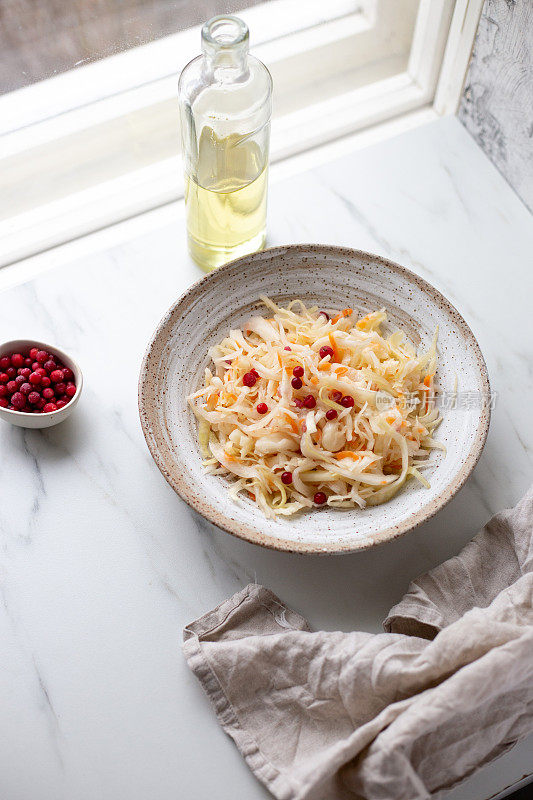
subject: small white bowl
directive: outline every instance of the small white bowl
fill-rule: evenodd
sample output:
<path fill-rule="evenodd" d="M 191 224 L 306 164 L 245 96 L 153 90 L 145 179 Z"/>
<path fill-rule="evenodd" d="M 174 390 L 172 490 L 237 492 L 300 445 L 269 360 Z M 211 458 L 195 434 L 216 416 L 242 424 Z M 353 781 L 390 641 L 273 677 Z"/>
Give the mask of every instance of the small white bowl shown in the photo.
<path fill-rule="evenodd" d="M 59 358 L 65 366 L 71 369 L 74 374 L 74 380 L 76 387 L 76 392 L 68 404 L 62 408 L 52 412 L 44 413 L 30 413 L 12 410 L 0 407 L 0 418 L 16 426 L 35 429 L 51 427 L 65 420 L 71 414 L 79 399 L 83 384 L 83 378 L 81 370 L 77 363 L 61 349 L 41 341 L 31 339 L 21 339 L 6 342 L 0 345 L 0 357 L 14 353 L 26 353 L 33 347 L 44 350 Z"/>

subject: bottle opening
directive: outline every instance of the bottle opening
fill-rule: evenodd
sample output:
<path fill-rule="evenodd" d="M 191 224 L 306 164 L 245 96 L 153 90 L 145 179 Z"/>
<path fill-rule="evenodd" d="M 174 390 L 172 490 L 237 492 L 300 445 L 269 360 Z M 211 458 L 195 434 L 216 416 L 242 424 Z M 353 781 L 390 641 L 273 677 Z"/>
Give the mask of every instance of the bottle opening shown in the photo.
<path fill-rule="evenodd" d="M 221 15 L 214 17 L 204 24 L 202 31 L 202 36 L 203 42 L 212 48 L 232 48 L 247 41 L 249 36 L 248 28 L 244 21 L 237 17 L 229 15 Z"/>

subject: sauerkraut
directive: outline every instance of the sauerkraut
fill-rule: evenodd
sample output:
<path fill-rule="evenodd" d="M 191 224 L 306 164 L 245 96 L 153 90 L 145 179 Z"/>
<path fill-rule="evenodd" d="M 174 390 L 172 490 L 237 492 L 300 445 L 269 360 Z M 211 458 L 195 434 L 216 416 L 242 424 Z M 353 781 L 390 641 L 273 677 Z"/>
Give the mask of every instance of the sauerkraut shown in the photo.
<path fill-rule="evenodd" d="M 271 316 L 253 315 L 241 329 L 233 330 L 209 352 L 213 367 L 205 369 L 204 385 L 187 399 L 199 421 L 199 443 L 207 472 L 230 479 L 229 494 L 236 500 L 243 496 L 251 498 L 269 518 L 315 507 L 362 508 L 390 500 L 411 476 L 429 488 L 422 471 L 432 449 L 443 448 L 432 436 L 441 419 L 436 407 L 435 376 L 437 364 L 437 331 L 427 352 L 419 354 L 400 329 L 387 336 L 380 330 L 387 318 L 385 310 L 373 311 L 357 319 L 350 307 L 331 315 L 296 299 L 283 308 L 265 296 L 260 298 Z"/>

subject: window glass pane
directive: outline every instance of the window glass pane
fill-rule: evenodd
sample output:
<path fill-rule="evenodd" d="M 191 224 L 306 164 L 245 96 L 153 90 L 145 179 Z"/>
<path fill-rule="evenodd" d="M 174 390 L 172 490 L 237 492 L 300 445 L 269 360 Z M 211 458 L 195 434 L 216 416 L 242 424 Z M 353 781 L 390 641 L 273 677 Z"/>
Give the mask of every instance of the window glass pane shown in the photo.
<path fill-rule="evenodd" d="M 56 75 L 73 68 L 157 39 L 201 23 L 216 14 L 235 13 L 259 4 L 266 0 L 0 0 L 0 50 L 3 66 L 0 72 L 0 95 Z"/>

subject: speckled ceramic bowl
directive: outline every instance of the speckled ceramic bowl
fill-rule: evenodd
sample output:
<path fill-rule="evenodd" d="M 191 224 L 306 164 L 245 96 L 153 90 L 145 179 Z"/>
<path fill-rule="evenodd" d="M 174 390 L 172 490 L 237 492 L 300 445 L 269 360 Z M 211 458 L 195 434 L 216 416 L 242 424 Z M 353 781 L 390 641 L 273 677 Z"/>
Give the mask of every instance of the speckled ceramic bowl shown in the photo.
<path fill-rule="evenodd" d="M 307 553 L 337 553 L 357 551 L 391 540 L 423 522 L 442 508 L 461 487 L 479 459 L 486 437 L 490 419 L 489 384 L 485 362 L 473 333 L 455 308 L 432 286 L 408 270 L 388 260 L 361 251 L 321 245 L 298 245 L 274 248 L 239 259 L 212 272 L 190 288 L 162 319 L 144 356 L 139 381 L 139 404 L 142 427 L 152 456 L 167 481 L 186 502 L 220 528 L 256 544 L 287 551 Z M 437 376 L 442 396 L 451 398 L 457 376 L 459 400 L 455 409 L 443 410 L 444 419 L 437 436 L 448 447 L 445 455 L 435 450 L 426 474 L 432 486 L 429 490 L 412 481 L 388 503 L 366 509 L 335 510 L 326 507 L 279 520 L 267 520 L 251 500 L 237 505 L 228 496 L 224 479 L 204 474 L 197 442 L 197 425 L 185 398 L 199 387 L 208 358 L 206 351 L 233 327 L 239 327 L 259 305 L 258 298 L 263 293 L 282 303 L 297 297 L 327 310 L 349 306 L 362 313 L 385 307 L 389 316 L 389 330 L 400 326 L 416 345 L 427 346 L 439 326 L 439 362 Z"/>

